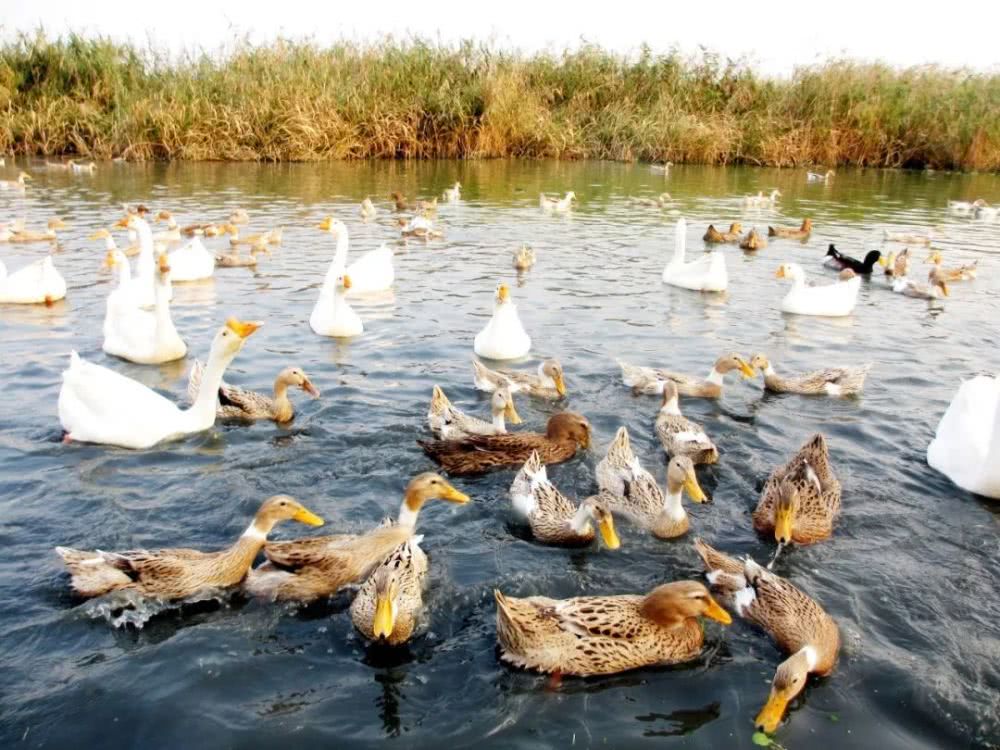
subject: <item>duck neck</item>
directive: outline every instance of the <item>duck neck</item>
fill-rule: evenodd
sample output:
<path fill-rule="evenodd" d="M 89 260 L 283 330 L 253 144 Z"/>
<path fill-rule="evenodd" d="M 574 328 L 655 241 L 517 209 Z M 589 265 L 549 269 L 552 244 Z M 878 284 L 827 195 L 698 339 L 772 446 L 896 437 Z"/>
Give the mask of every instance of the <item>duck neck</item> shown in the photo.
<path fill-rule="evenodd" d="M 660 412 L 672 416 L 681 416 L 678 403 L 678 398 L 675 396 L 661 406 Z M 712 372 L 715 372 L 714 368 Z"/>
<path fill-rule="evenodd" d="M 682 503 L 682 485 L 678 485 L 675 489 L 668 480 L 664 501 L 663 513 L 673 521 L 677 521 L 685 517 L 685 513 Z"/>
<path fill-rule="evenodd" d="M 288 395 L 288 384 L 280 377 L 274 382 L 274 392 L 275 416 L 278 421 L 288 421 L 293 416 L 293 408 Z"/>
<path fill-rule="evenodd" d="M 593 528 L 591 522 L 591 513 L 587 505 L 581 504 L 572 517 L 569 522 L 570 527 L 575 534 L 582 535 L 588 535 L 593 533 Z"/>
<path fill-rule="evenodd" d="M 401 505 L 397 520 L 398 525 L 408 527 L 412 529 L 415 527 L 419 513 L 419 505 L 415 508 L 411 507 L 409 499 L 405 497 Z"/>
<path fill-rule="evenodd" d="M 724 375 L 714 366 L 706 378 L 706 381 L 710 383 L 722 387 L 724 380 Z"/>
<path fill-rule="evenodd" d="M 227 569 L 232 571 L 238 582 L 249 569 L 266 542 L 267 536 L 273 527 L 274 523 L 265 519 L 255 518 L 251 524 L 228 550 L 225 555 L 225 561 L 219 561 L 216 566 L 222 571 Z"/>
<path fill-rule="evenodd" d="M 492 414 L 492 426 L 500 433 L 506 432 L 504 410 L 502 409 Z"/>
<path fill-rule="evenodd" d="M 763 370 L 765 377 L 775 377 L 776 373 L 772 365 L 769 362 Z"/>

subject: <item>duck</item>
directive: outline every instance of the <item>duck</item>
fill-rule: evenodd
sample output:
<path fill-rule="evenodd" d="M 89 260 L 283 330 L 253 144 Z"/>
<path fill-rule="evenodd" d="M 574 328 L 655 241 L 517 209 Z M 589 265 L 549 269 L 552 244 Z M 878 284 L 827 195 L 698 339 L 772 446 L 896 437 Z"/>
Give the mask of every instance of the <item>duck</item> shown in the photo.
<path fill-rule="evenodd" d="M 670 194 L 665 191 L 654 198 L 642 197 L 637 197 L 632 199 L 632 202 L 639 205 L 662 208 L 670 204 L 673 200 Z"/>
<path fill-rule="evenodd" d="M 766 238 L 757 232 L 756 228 L 752 228 L 745 238 L 742 239 L 739 246 L 742 250 L 749 251 L 756 251 L 760 249 L 766 248 L 768 243 Z"/>
<path fill-rule="evenodd" d="M 566 396 L 566 389 L 562 364 L 556 359 L 547 359 L 540 363 L 535 373 L 504 370 L 493 370 L 473 359 L 474 375 L 474 384 L 477 389 L 487 392 L 493 392 L 499 388 L 507 387 L 511 394 L 520 393 L 551 400 L 557 400 Z"/>
<path fill-rule="evenodd" d="M 825 173 L 807 172 L 807 182 L 818 182 L 827 183 L 835 176 L 835 172 L 833 170 L 829 170 Z"/>
<path fill-rule="evenodd" d="M 733 222 L 727 232 L 720 232 L 715 228 L 713 224 L 710 224 L 703 237 L 703 242 L 716 244 L 727 243 L 734 243 L 739 241 L 742 231 L 742 226 L 740 222 Z"/>
<path fill-rule="evenodd" d="M 595 471 L 601 499 L 613 514 L 624 516 L 633 523 L 649 530 L 658 539 L 672 539 L 686 534 L 689 529 L 689 519 L 681 501 L 684 491 L 694 502 L 703 503 L 708 500 L 698 482 L 693 461 L 686 455 L 675 455 L 667 465 L 665 494 L 650 472 L 644 469 L 632 450 L 627 427 L 621 426 L 611 444 L 605 457 L 597 465 Z"/>
<path fill-rule="evenodd" d="M 84 598 L 100 597 L 114 591 L 129 590 L 149 598 L 171 601 L 184 599 L 209 589 L 226 589 L 236 586 L 244 579 L 275 525 L 283 521 L 292 520 L 311 526 L 322 526 L 324 520 L 287 495 L 277 495 L 269 498 L 261 505 L 249 527 L 241 534 L 234 544 L 223 550 L 207 552 L 183 548 L 141 549 L 118 552 L 86 551 L 62 546 L 54 548 L 71 575 L 70 585 L 75 593 Z"/>
<path fill-rule="evenodd" d="M 54 242 L 58 240 L 57 231 L 68 228 L 66 224 L 61 218 L 53 217 L 48 220 L 47 225 L 47 229 L 43 232 L 34 231 L 23 228 L 14 232 L 8 241 L 11 243 L 22 243 L 43 242 L 45 241 Z"/>
<path fill-rule="evenodd" d="M 80 164 L 73 160 L 70 160 L 69 165 L 72 172 L 76 174 L 86 173 L 91 174 L 95 173 L 97 168 L 96 163 L 92 161 L 85 164 Z"/>
<path fill-rule="evenodd" d="M 1000 499 L 1000 379 L 983 374 L 962 382 L 938 424 L 933 439 L 927 448 L 927 461 L 930 467 L 946 476 L 951 482 L 964 490 L 995 499 Z"/>
<path fill-rule="evenodd" d="M 424 610 L 423 593 L 428 573 L 428 558 L 419 545 L 423 536 L 415 535 L 399 546 L 377 566 L 362 584 L 350 607 L 351 620 L 357 631 L 370 641 L 396 646 L 406 643 L 412 638 L 418 627 Z"/>
<path fill-rule="evenodd" d="M 315 537 L 265 544 L 264 551 L 267 561 L 249 572 L 243 587 L 251 595 L 278 601 L 309 602 L 334 595 L 343 588 L 363 582 L 379 564 L 401 545 L 412 539 L 420 511 L 430 500 L 442 500 L 461 505 L 468 503 L 471 499 L 435 473 L 427 472 L 414 477 L 407 485 L 396 521 L 390 525 L 382 525 L 360 535 L 349 534 Z"/>
<path fill-rule="evenodd" d="M 769 195 L 765 196 L 761 190 L 756 196 L 748 195 L 744 196 L 743 205 L 747 207 L 770 207 L 776 205 L 777 199 L 782 196 L 781 192 L 777 189 L 772 189 Z"/>
<path fill-rule="evenodd" d="M 966 215 L 973 214 L 977 208 L 989 205 L 982 199 L 978 199 L 974 201 L 956 201 L 948 200 L 948 206 L 949 212 L 959 215 Z"/>
<path fill-rule="evenodd" d="M 162 210 L 154 217 L 154 224 L 163 221 L 167 223 L 167 229 L 154 233 L 153 238 L 155 242 L 169 243 L 178 242 L 182 239 L 181 229 L 170 211 Z"/>
<path fill-rule="evenodd" d="M 661 164 L 654 164 L 656 163 L 650 165 L 650 171 L 656 173 L 660 173 L 667 174 L 673 165 L 672 161 L 667 161 Z"/>
<path fill-rule="evenodd" d="M 795 376 L 783 376 L 776 373 L 770 360 L 761 352 L 751 358 L 751 366 L 763 374 L 765 390 L 777 393 L 791 393 L 805 395 L 825 395 L 835 397 L 847 397 L 859 395 L 862 391 L 866 377 L 872 366 L 870 363 L 856 367 L 832 367 Z"/>
<path fill-rule="evenodd" d="M 237 208 L 230 213 L 227 219 L 227 223 L 234 225 L 242 225 L 249 224 L 250 220 L 249 212 L 242 208 Z"/>
<path fill-rule="evenodd" d="M 43 304 L 50 305 L 66 297 L 66 281 L 55 267 L 51 254 L 28 264 L 9 274 L 4 265 L 0 262 L 0 304 Z"/>
<path fill-rule="evenodd" d="M 413 217 L 402 226 L 401 233 L 403 237 L 414 237 L 429 240 L 443 237 L 443 232 L 435 228 L 433 220 L 424 215 L 418 215 Z"/>
<path fill-rule="evenodd" d="M 1000 207 L 987 205 L 985 202 L 981 202 L 974 210 L 974 215 L 976 219 L 988 221 L 995 221 L 1000 215 Z"/>
<path fill-rule="evenodd" d="M 522 245 L 513 255 L 513 265 L 516 270 L 521 271 L 529 270 L 536 263 L 536 256 L 533 249 L 526 245 Z"/>
<path fill-rule="evenodd" d="M 909 248 L 905 248 L 902 252 L 898 253 L 890 252 L 889 256 L 885 261 L 885 275 L 892 279 L 898 279 L 905 278 L 908 272 L 909 252 Z"/>
<path fill-rule="evenodd" d="M 481 357 L 494 360 L 504 360 L 517 359 L 527 355 L 531 348 L 531 339 L 525 331 L 518 315 L 516 306 L 511 299 L 510 290 L 506 283 L 501 282 L 497 285 L 494 300 L 494 313 L 486 325 L 474 338 L 474 353 Z"/>
<path fill-rule="evenodd" d="M 249 267 L 256 266 L 258 262 L 256 253 L 252 252 L 246 256 L 242 255 L 238 245 L 231 245 L 229 252 L 221 254 L 215 256 L 215 262 L 218 267 Z"/>
<path fill-rule="evenodd" d="M 809 545 L 826 539 L 832 535 L 833 525 L 840 510 L 841 500 L 841 486 L 831 466 L 827 442 L 822 434 L 814 434 L 787 463 L 773 470 L 765 484 L 752 518 L 754 529 L 759 533 L 773 536 L 779 544 Z"/>
<path fill-rule="evenodd" d="M 69 160 L 65 162 L 54 162 L 46 159 L 45 164 L 45 169 L 48 171 L 69 171 L 74 160 Z"/>
<path fill-rule="evenodd" d="M 206 249 L 200 238 L 196 235 L 184 245 L 168 254 L 169 263 L 172 270 L 171 277 L 173 282 L 190 282 L 199 281 L 211 278 L 214 274 L 216 263 L 215 256 Z"/>
<path fill-rule="evenodd" d="M 206 386 L 190 409 L 181 409 L 173 402 L 138 382 L 106 368 L 81 359 L 75 351 L 71 352 L 69 368 L 64 373 L 58 400 L 58 413 L 65 434 L 64 442 L 82 442 L 104 444 L 133 449 L 145 449 L 162 442 L 209 429 L 215 422 L 217 393 L 225 369 L 240 351 L 246 340 L 263 324 L 230 318 L 213 339 L 204 382 Z"/>
<path fill-rule="evenodd" d="M 829 268 L 840 270 L 848 268 L 857 274 L 864 275 L 870 275 L 881 258 L 881 252 L 877 250 L 872 250 L 867 253 L 863 261 L 859 261 L 853 257 L 845 255 L 836 249 L 832 242 L 828 248 L 824 265 Z"/>
<path fill-rule="evenodd" d="M 430 200 L 417 200 L 415 204 L 416 210 L 426 218 L 429 218 L 436 215 L 438 204 L 438 199 L 436 196 Z"/>
<path fill-rule="evenodd" d="M 224 223 L 220 224 L 214 223 L 196 223 L 181 227 L 180 232 L 183 236 L 192 237 L 197 235 L 207 237 L 215 237 L 229 233 L 237 229 L 234 225 Z"/>
<path fill-rule="evenodd" d="M 675 224 L 674 254 L 663 269 L 662 283 L 691 290 L 717 292 L 725 291 L 728 286 L 728 277 L 724 255 L 717 251 L 710 252 L 693 261 L 685 262 L 686 242 L 686 221 L 682 216 Z"/>
<path fill-rule="evenodd" d="M 574 191 L 568 191 L 562 199 L 555 198 L 546 196 L 544 193 L 540 194 L 539 204 L 542 209 L 547 212 L 565 213 L 571 210 L 572 203 L 576 198 Z"/>
<path fill-rule="evenodd" d="M 320 398 L 320 393 L 302 369 L 291 365 L 281 370 L 274 381 L 273 395 L 247 390 L 222 381 L 218 389 L 216 414 L 217 418 L 248 421 L 266 419 L 282 424 L 291 422 L 296 414 L 288 394 L 288 389 L 296 386 L 314 398 Z M 197 400 L 204 374 L 204 365 L 196 359 L 189 374 L 188 389 L 189 397 L 193 402 Z"/>
<path fill-rule="evenodd" d="M 971 263 L 952 268 L 944 268 L 942 265 L 942 256 L 940 251 L 934 250 L 927 258 L 927 262 L 934 264 L 935 268 L 939 271 L 938 275 L 946 281 L 955 282 L 976 279 L 978 271 L 978 260 Z"/>
<path fill-rule="evenodd" d="M 136 297 L 130 284 L 117 289 L 109 295 L 103 327 L 104 338 L 102 348 L 105 353 L 139 364 L 158 364 L 183 358 L 187 352 L 187 346 L 176 330 L 171 315 L 168 296 L 170 269 L 167 256 L 160 255 L 154 292 L 155 306 L 153 311 L 146 311 L 136 305 Z M 127 260 L 119 252 L 120 258 L 112 257 L 112 262 L 127 264 Z"/>
<path fill-rule="evenodd" d="M 444 190 L 441 198 L 446 202 L 456 202 L 460 200 L 461 194 L 461 183 L 456 181 L 453 186 Z"/>
<path fill-rule="evenodd" d="M 796 314 L 833 317 L 849 316 L 855 307 L 860 286 L 860 278 L 849 269 L 845 269 L 843 273 L 850 278 L 841 278 L 832 284 L 820 285 L 807 285 L 805 273 L 799 264 L 788 263 L 780 266 L 775 274 L 776 278 L 792 280 L 792 287 L 781 301 L 780 308 L 783 312 Z"/>
<path fill-rule="evenodd" d="M 411 210 L 412 206 L 408 202 L 405 196 L 401 193 L 397 191 L 390 194 L 390 198 L 394 201 L 394 207 L 397 212 Z"/>
<path fill-rule="evenodd" d="M 719 357 L 705 378 L 699 378 L 663 369 L 631 365 L 619 360 L 624 385 L 631 387 L 636 395 L 663 395 L 665 381 L 673 381 L 679 394 L 686 397 L 707 398 L 721 398 L 723 390 L 724 376 L 737 369 L 745 379 L 754 377 L 755 373 L 751 366 L 737 353 L 728 353 Z"/>
<path fill-rule="evenodd" d="M 583 416 L 570 412 L 561 412 L 549 417 L 545 433 L 521 432 L 497 435 L 471 435 L 460 439 L 439 441 L 418 441 L 425 452 L 448 472 L 454 475 L 482 474 L 493 470 L 521 465 L 536 449 L 544 464 L 558 464 L 573 458 L 579 449 L 587 450 L 591 442 L 591 426 Z"/>
<path fill-rule="evenodd" d="M 276 227 L 265 232 L 240 237 L 240 232 L 238 227 L 234 225 L 226 225 L 227 232 L 231 235 L 230 240 L 230 245 L 234 247 L 243 244 L 250 245 L 256 247 L 263 245 L 274 245 L 281 244 L 283 233 L 282 227 Z"/>
<path fill-rule="evenodd" d="M 903 243 L 911 245 L 922 245 L 926 246 L 931 244 L 932 238 L 930 234 L 924 235 L 919 235 L 911 233 L 901 232 L 894 232 L 884 228 L 883 233 L 883 241 L 890 242 Z"/>
<path fill-rule="evenodd" d="M 25 183 L 34 179 L 26 172 L 20 171 L 16 180 L 0 180 L 0 191 L 14 190 L 24 192 L 26 187 Z"/>
<path fill-rule="evenodd" d="M 895 280 L 892 285 L 892 291 L 907 296 L 920 299 L 933 300 L 948 297 L 950 293 L 943 273 L 935 267 L 930 272 L 928 276 L 928 283 L 924 284 L 905 278 Z"/>
<path fill-rule="evenodd" d="M 656 587 L 646 595 L 585 596 L 559 600 L 541 596 L 514 598 L 494 589 L 497 612 L 497 636 L 502 660 L 516 667 L 546 673 L 582 676 L 618 673 L 646 666 L 682 663 L 696 659 L 702 652 L 705 634 L 698 618 L 705 617 L 728 626 L 732 618 L 712 597 L 704 585 L 693 581 L 677 581 Z"/>
<path fill-rule="evenodd" d="M 335 278 L 331 288 L 324 284 L 310 317 L 310 328 L 318 335 L 339 338 L 349 338 L 361 335 L 364 329 L 361 319 L 348 302 L 346 296 L 352 285 L 352 278 L 344 272 Z"/>
<path fill-rule="evenodd" d="M 509 387 L 505 385 L 499 387 L 494 391 L 490 402 L 492 419 L 488 422 L 466 414 L 453 406 L 441 388 L 435 384 L 427 416 L 428 425 L 438 440 L 451 440 L 463 438 L 470 435 L 491 435 L 506 434 L 506 420 L 510 420 L 511 424 L 521 424 L 521 419 L 517 413 Z"/>
<path fill-rule="evenodd" d="M 768 226 L 768 236 L 772 237 L 796 239 L 805 239 L 810 236 L 812 228 L 812 218 L 806 217 L 798 228 L 774 226 Z"/>
<path fill-rule="evenodd" d="M 777 667 L 766 703 L 755 719 L 755 727 L 761 732 L 772 733 L 778 728 L 790 702 L 804 689 L 809 675 L 827 676 L 834 670 L 840 650 L 840 633 L 837 624 L 818 603 L 785 578 L 778 576 L 750 559 L 738 561 L 716 550 L 697 538 L 693 544 L 706 569 L 706 576 L 723 606 L 733 610 L 742 618 L 764 630 L 789 657 Z"/>
<path fill-rule="evenodd" d="M 708 436 L 702 426 L 682 415 L 679 408 L 679 393 L 673 380 L 666 380 L 663 384 L 663 402 L 655 420 L 655 431 L 667 456 L 687 456 L 695 464 L 717 464 L 719 454 L 717 448 Z"/>
<path fill-rule="evenodd" d="M 394 281 L 393 253 L 385 244 L 360 256 L 351 265 L 347 264 L 349 237 L 347 228 L 342 221 L 328 216 L 321 221 L 318 228 L 329 233 L 336 243 L 334 256 L 328 268 L 324 282 L 323 293 L 331 292 L 336 279 L 346 272 L 351 282 L 349 288 L 352 296 L 381 292 L 391 288 Z"/>
<path fill-rule="evenodd" d="M 540 542 L 549 545 L 578 547 L 590 545 L 596 539 L 595 524 L 604 545 L 611 550 L 620 548 L 620 541 L 615 529 L 613 515 L 597 496 L 588 497 L 577 507 L 556 488 L 547 477 L 546 469 L 537 451 L 532 451 L 510 486 L 510 496 L 513 508 L 518 517 L 529 525 L 534 538 Z"/>
<path fill-rule="evenodd" d="M 371 199 L 367 197 L 361 202 L 359 212 L 363 221 L 368 221 L 376 218 L 378 211 Z"/>

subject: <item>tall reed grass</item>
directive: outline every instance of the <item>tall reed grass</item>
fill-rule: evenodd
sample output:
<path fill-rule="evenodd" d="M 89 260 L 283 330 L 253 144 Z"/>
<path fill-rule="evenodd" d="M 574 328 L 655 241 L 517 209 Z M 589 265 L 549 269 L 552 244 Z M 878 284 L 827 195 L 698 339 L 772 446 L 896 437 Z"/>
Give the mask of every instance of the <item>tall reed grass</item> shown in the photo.
<path fill-rule="evenodd" d="M 657 55 L 646 49 L 628 58 L 591 46 L 560 54 L 517 55 L 470 42 L 448 47 L 417 40 L 359 44 L 343 42 L 322 48 L 308 42 L 278 41 L 261 47 L 241 42 L 225 55 L 189 55 L 178 59 L 101 38 L 69 37 L 51 40 L 38 33 L 0 44 L 0 149 L 33 154 L 75 154 L 88 158 L 231 160 L 310 160 L 380 158 L 586 158 L 784 166 L 812 164 L 1000 170 L 1000 76 L 928 66 L 898 70 L 885 65 L 837 61 L 801 68 L 788 80 L 763 77 L 747 65 L 708 54 L 690 60 L 675 53 Z"/>

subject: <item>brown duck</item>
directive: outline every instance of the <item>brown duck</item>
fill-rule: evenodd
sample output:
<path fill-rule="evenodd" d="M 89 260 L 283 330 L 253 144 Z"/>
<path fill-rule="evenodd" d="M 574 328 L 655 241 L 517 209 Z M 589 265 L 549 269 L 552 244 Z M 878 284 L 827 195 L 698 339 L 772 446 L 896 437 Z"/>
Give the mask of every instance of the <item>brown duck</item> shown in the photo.
<path fill-rule="evenodd" d="M 246 530 L 231 547 L 217 552 L 206 552 L 181 548 L 153 550 L 132 550 L 121 552 L 85 551 L 57 546 L 56 551 L 63 559 L 71 575 L 71 587 L 82 597 L 97 597 L 116 590 L 133 589 L 147 596 L 171 600 L 182 599 L 209 588 L 228 588 L 243 581 L 273 526 L 283 520 L 294 520 L 313 526 L 323 525 L 323 520 L 288 496 L 278 495 L 265 501 Z"/>
<path fill-rule="evenodd" d="M 497 608 L 497 635 L 503 660 L 518 667 L 546 673 L 577 675 L 611 674 L 650 665 L 682 663 L 696 658 L 701 653 L 704 636 L 698 617 L 706 617 L 728 625 L 732 618 L 712 597 L 703 585 L 694 581 L 679 581 L 659 586 L 646 595 L 592 596 L 558 600 L 540 596 L 516 598 L 494 591 Z"/>
<path fill-rule="evenodd" d="M 409 210 L 413 207 L 408 203 L 406 197 L 400 192 L 397 191 L 392 193 L 388 196 L 393 200 L 395 209 L 397 211 L 404 211 Z"/>
<path fill-rule="evenodd" d="M 273 387 L 273 396 L 240 388 L 224 382 L 220 386 L 218 395 L 217 414 L 218 418 L 248 420 L 267 419 L 280 423 L 290 422 L 294 417 L 295 411 L 288 395 L 288 387 L 298 387 L 316 399 L 321 395 L 300 367 L 287 367 L 278 374 Z M 189 375 L 188 392 L 192 401 L 196 399 L 203 373 L 203 364 L 196 359 Z"/>
<path fill-rule="evenodd" d="M 426 453 L 439 463 L 449 473 L 457 475 L 480 474 L 496 469 L 520 465 L 530 457 L 533 451 L 537 451 L 543 464 L 554 464 L 566 461 L 573 457 L 579 448 L 588 449 L 591 439 L 591 428 L 586 419 L 580 415 L 568 411 L 551 416 L 544 434 L 525 432 L 485 436 L 472 435 L 461 439 L 444 441 L 418 441 Z"/>
<path fill-rule="evenodd" d="M 777 729 L 789 703 L 803 690 L 809 674 L 824 676 L 833 672 L 839 652 L 840 638 L 838 626 L 819 604 L 787 580 L 770 572 L 750 559 L 741 562 L 719 552 L 700 540 L 696 540 L 693 545 L 705 564 L 707 577 L 723 605 L 766 631 L 789 657 L 777 667 L 767 702 L 754 721 L 758 729 L 770 733 Z"/>
<path fill-rule="evenodd" d="M 768 236 L 781 238 L 804 239 L 810 237 L 812 226 L 812 222 L 811 218 L 805 218 L 799 228 L 785 227 L 768 227 Z"/>
<path fill-rule="evenodd" d="M 263 550 L 269 560 L 249 573 L 245 585 L 246 590 L 254 595 L 277 600 L 310 601 L 333 595 L 343 587 L 361 582 L 398 547 L 412 538 L 419 512 L 426 502 L 436 499 L 462 504 L 469 502 L 469 498 L 433 472 L 417 475 L 408 485 L 395 524 L 380 526 L 362 535 L 349 534 L 317 537 L 267 544 Z"/>
<path fill-rule="evenodd" d="M 742 230 L 742 225 L 738 222 L 733 222 L 727 232 L 719 232 L 711 223 L 703 237 L 703 241 L 707 243 L 731 243 L 739 241 Z"/>
<path fill-rule="evenodd" d="M 756 251 L 767 247 L 767 239 L 757 232 L 756 228 L 752 228 L 745 238 L 742 239 L 739 245 L 741 249 L 748 251 Z"/>

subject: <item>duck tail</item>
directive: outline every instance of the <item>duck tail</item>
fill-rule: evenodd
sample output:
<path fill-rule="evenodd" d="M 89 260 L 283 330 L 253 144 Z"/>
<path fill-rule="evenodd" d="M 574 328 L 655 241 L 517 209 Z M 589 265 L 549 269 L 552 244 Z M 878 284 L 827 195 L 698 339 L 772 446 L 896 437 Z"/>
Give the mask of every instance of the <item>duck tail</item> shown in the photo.
<path fill-rule="evenodd" d="M 777 236 L 777 233 L 773 226 L 768 225 L 768 236 L 771 237 Z"/>
<path fill-rule="evenodd" d="M 55 552 L 59 554 L 71 575 L 71 586 L 79 595 L 90 598 L 103 595 L 115 590 L 130 587 L 133 583 L 132 579 L 122 570 L 122 566 L 115 562 L 120 559 L 114 554 L 100 551 L 87 551 L 64 547 L 56 547 Z"/>
<path fill-rule="evenodd" d="M 452 404 L 443 391 L 438 385 L 433 385 L 432 396 L 430 406 L 430 413 L 436 415 L 443 415 L 452 409 Z"/>
<path fill-rule="evenodd" d="M 490 378 L 491 372 L 487 367 L 477 360 L 473 358 L 474 376 L 474 384 L 477 389 L 488 392 L 495 390 L 495 385 Z"/>

